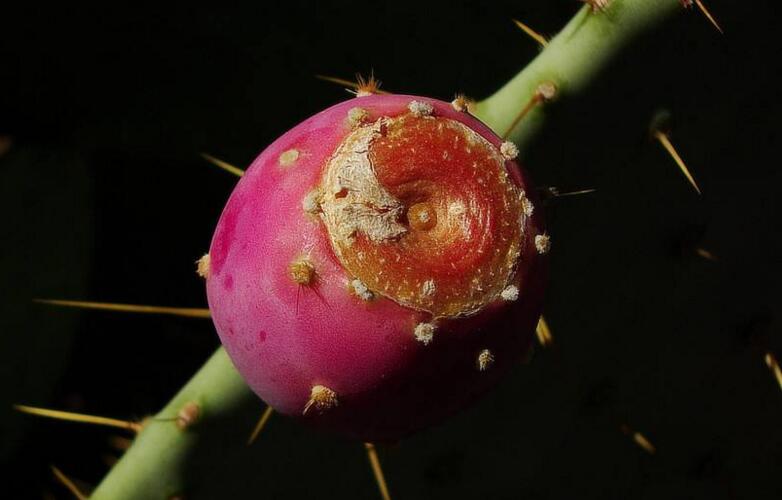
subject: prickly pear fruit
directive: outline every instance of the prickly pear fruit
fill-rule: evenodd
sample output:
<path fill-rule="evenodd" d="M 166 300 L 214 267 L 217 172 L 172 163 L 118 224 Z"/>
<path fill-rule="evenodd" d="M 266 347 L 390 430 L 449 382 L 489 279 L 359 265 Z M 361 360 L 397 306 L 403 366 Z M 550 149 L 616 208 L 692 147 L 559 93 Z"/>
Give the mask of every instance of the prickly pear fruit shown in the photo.
<path fill-rule="evenodd" d="M 237 368 L 253 390 L 279 413 L 295 416 L 308 423 L 367 441 L 393 440 L 442 420 L 489 389 L 527 353 L 541 309 L 549 242 L 530 180 L 514 160 L 517 150 L 468 113 L 461 100 L 453 103 L 402 95 L 368 95 L 342 102 L 304 121 L 271 144 L 246 171 L 224 209 L 211 243 L 207 285 L 209 307 L 222 342 Z"/>

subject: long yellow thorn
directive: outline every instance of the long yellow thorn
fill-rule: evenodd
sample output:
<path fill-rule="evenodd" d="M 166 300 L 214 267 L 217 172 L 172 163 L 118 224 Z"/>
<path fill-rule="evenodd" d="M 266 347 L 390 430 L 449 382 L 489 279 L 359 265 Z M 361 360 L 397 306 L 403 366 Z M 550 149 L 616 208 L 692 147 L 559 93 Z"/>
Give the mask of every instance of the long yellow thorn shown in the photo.
<path fill-rule="evenodd" d="M 56 467 L 52 465 L 51 469 L 55 477 L 64 487 L 68 489 L 73 496 L 78 500 L 87 500 L 88 497 L 83 493 L 79 489 L 72 480 L 71 480 L 63 473 Z"/>
<path fill-rule="evenodd" d="M 674 160 L 681 171 L 695 190 L 700 195 L 702 194 L 700 189 L 685 163 L 676 150 L 668 137 L 665 133 L 658 130 L 653 133 L 653 135 Z"/>
<path fill-rule="evenodd" d="M 389 500 L 391 499 L 387 485 L 380 463 L 374 444 L 366 442 L 368 443 L 364 443 L 367 451 L 369 461 L 380 492 L 380 494 L 383 500 Z"/>
<path fill-rule="evenodd" d="M 709 21 L 719 32 L 720 34 L 724 34 L 724 31 L 710 12 L 706 7 L 701 0 L 694 0 L 696 5 L 700 9 L 703 14 Z"/>
<path fill-rule="evenodd" d="M 538 322 L 536 329 L 537 338 L 541 346 L 545 347 L 549 346 L 553 344 L 553 337 L 550 329 L 544 317 L 541 315 Z"/>
<path fill-rule="evenodd" d="M 64 411 L 48 409 L 23 405 L 13 405 L 14 409 L 23 413 L 48 418 L 112 427 L 124 429 L 137 433 L 142 430 L 142 425 L 138 422 L 128 421 L 105 417 L 96 416 Z"/>
<path fill-rule="evenodd" d="M 774 375 L 781 390 L 782 388 L 782 370 L 779 365 L 775 357 L 771 352 L 767 352 L 765 356 L 765 361 L 767 365 Z"/>
<path fill-rule="evenodd" d="M 254 443 L 262 430 L 266 425 L 268 421 L 271 417 L 273 413 L 273 409 L 271 406 L 267 406 L 248 439 L 247 444 L 248 446 Z"/>
<path fill-rule="evenodd" d="M 206 153 L 199 154 L 207 161 L 220 168 L 239 177 L 242 177 L 244 173 L 244 170 L 237 167 L 215 157 Z"/>
<path fill-rule="evenodd" d="M 101 310 L 147 314 L 160 314 L 194 318 L 210 318 L 210 311 L 206 308 L 190 308 L 168 307 L 144 305 L 112 303 L 49 299 L 35 299 L 34 302 L 51 305 L 86 309 Z"/>
<path fill-rule="evenodd" d="M 315 77 L 321 80 L 344 86 L 348 89 L 352 89 L 353 93 L 359 93 L 364 91 L 370 94 L 390 94 L 390 92 L 379 89 L 379 83 L 372 74 L 368 80 L 364 80 L 361 76 L 357 76 L 357 81 L 353 81 L 341 78 L 324 75 L 316 74 Z"/>
<path fill-rule="evenodd" d="M 515 19 L 511 19 L 516 25 L 519 28 L 526 34 L 538 43 L 541 47 L 545 47 L 548 45 L 548 41 L 545 37 L 538 33 L 528 26 L 520 21 Z"/>

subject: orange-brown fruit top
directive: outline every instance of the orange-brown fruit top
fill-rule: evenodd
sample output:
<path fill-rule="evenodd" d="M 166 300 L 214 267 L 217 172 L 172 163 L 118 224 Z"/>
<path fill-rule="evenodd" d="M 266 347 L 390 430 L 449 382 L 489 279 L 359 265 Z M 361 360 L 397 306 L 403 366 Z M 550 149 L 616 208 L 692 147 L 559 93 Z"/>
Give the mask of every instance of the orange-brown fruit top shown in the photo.
<path fill-rule="evenodd" d="M 396 117 L 383 117 L 358 127 L 348 134 L 326 165 L 320 189 L 322 215 L 335 252 L 350 275 L 360 280 L 371 290 L 414 309 L 431 313 L 434 318 L 474 314 L 488 303 L 499 300 L 502 290 L 514 282 L 524 223 L 523 192 L 508 173 L 505 159 L 494 145 L 461 122 L 445 117 L 416 115 L 408 112 Z"/>

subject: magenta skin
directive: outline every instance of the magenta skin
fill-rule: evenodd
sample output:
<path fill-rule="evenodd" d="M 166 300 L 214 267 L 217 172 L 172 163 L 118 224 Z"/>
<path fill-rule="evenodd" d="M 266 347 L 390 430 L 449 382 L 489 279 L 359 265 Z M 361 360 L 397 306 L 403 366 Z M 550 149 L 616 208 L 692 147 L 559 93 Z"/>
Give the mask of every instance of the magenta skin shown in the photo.
<path fill-rule="evenodd" d="M 218 334 L 234 365 L 254 391 L 277 412 L 346 436 L 372 442 L 394 440 L 438 422 L 486 392 L 527 355 L 540 314 L 546 277 L 546 258 L 537 254 L 533 237 L 525 238 L 518 272 L 522 281 L 518 301 L 493 303 L 472 317 L 440 321 L 432 342 L 426 346 L 412 335 L 416 324 L 428 320 L 427 314 L 406 308 L 383 296 L 366 303 L 347 290 L 350 278 L 335 255 L 323 222 L 302 209 L 302 199 L 320 183 L 324 165 L 351 128 L 345 120 L 351 107 L 367 109 L 371 120 L 405 113 L 411 100 L 432 104 L 435 114 L 462 122 L 499 147 L 502 142 L 489 128 L 467 113 L 457 111 L 448 103 L 426 98 L 400 95 L 371 95 L 342 102 L 307 119 L 280 137 L 259 155 L 240 180 L 221 215 L 210 248 L 211 265 L 207 280 L 208 303 Z M 515 163 L 508 161 L 510 175 L 528 193 L 536 208 L 526 223 L 525 234 L 543 234 L 542 213 L 527 175 Z M 328 410 L 303 412 L 315 384 L 328 387 L 337 393 L 338 405 Z M 312 286 L 302 286 L 290 279 L 289 264 L 304 256 L 316 267 L 317 279 Z M 476 354 L 488 347 L 496 358 L 489 370 L 481 371 L 476 368 Z M 291 165 L 280 165 L 280 154 L 293 148 L 300 153 Z"/>

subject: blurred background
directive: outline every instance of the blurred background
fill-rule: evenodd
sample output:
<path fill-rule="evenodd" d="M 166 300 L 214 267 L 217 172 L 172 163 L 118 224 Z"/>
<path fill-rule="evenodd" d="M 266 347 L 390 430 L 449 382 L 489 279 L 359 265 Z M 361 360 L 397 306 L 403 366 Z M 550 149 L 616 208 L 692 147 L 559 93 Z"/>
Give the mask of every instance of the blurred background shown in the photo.
<path fill-rule="evenodd" d="M 51 474 L 51 463 L 87 484 L 97 484 L 119 452 L 110 445 L 113 430 L 18 415 L 12 402 L 125 418 L 139 418 L 158 410 L 219 345 L 210 321 L 60 309 L 33 303 L 32 298 L 64 298 L 205 308 L 204 286 L 193 271 L 237 178 L 203 161 L 202 151 L 244 168 L 274 138 L 306 117 L 349 96 L 342 88 L 313 78 L 316 73 L 348 78 L 373 70 L 387 90 L 450 99 L 456 91 L 482 99 L 536 56 L 539 48 L 510 22 L 514 17 L 553 36 L 580 7 L 576 0 L 320 3 L 293 1 L 198 7 L 103 5 L 97 8 L 4 6 L 0 24 L 0 281 L 0 474 L 6 498 L 69 498 Z M 551 285 L 545 312 L 555 339 L 479 404 L 439 427 L 379 450 L 393 498 L 596 498 L 782 498 L 782 392 L 764 361 L 766 351 L 782 356 L 780 334 L 780 132 L 778 2 L 709 0 L 708 5 L 726 30 L 723 37 L 695 10 L 684 12 L 631 45 L 583 95 L 553 103 L 549 122 L 522 159 L 539 185 L 568 190 L 595 188 L 596 193 L 552 200 L 547 210 L 553 240 Z M 242 444 L 263 406 L 259 401 L 235 429 L 236 445 L 217 450 L 194 472 L 188 498 L 379 498 L 363 447 L 274 417 L 257 443 L 249 449 Z M 672 111 L 672 138 L 704 192 L 699 197 L 647 130 L 653 113 L 662 107 Z M 653 455 L 633 441 L 632 432 L 640 432 L 657 448 Z"/>

